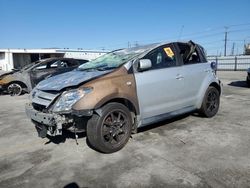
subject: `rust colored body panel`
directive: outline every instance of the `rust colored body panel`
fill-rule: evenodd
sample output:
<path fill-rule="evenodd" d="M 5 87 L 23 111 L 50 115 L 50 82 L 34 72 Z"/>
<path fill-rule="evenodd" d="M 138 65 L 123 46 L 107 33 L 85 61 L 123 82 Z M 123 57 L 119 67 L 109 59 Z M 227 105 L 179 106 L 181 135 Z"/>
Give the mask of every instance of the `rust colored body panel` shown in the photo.
<path fill-rule="evenodd" d="M 123 65 L 122 67 L 116 70 L 115 71 L 104 76 L 89 82 L 80 87 L 82 88 L 85 87 L 90 87 L 94 90 L 90 93 L 92 94 L 87 94 L 73 106 L 73 109 L 76 110 L 97 109 L 107 102 L 111 100 L 120 99 L 125 99 L 131 102 L 136 111 L 137 115 L 139 112 L 139 108 L 136 89 L 136 85 L 135 81 L 134 74 L 129 74 L 127 70 Z"/>
<path fill-rule="evenodd" d="M 6 85 L 13 81 L 15 81 L 15 78 L 11 75 L 8 75 L 4 76 L 4 78 L 0 80 L 0 85 Z"/>

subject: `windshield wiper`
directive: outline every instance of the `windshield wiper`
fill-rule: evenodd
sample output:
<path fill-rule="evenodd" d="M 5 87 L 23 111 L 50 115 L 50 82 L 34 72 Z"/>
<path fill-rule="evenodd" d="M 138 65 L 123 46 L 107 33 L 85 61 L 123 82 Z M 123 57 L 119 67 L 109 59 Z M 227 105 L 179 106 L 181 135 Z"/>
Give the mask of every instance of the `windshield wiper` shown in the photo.
<path fill-rule="evenodd" d="M 78 70 L 83 71 L 87 71 L 96 70 L 96 68 L 83 68 L 85 69 L 78 68 Z"/>
<path fill-rule="evenodd" d="M 116 67 L 109 67 L 107 66 L 109 65 L 105 64 L 103 65 L 102 65 L 95 67 L 84 68 L 82 69 L 80 68 L 81 71 L 88 71 L 95 70 L 102 71 L 115 68 Z"/>
<path fill-rule="evenodd" d="M 105 66 L 107 67 L 101 67 L 95 68 L 99 71 L 111 70 L 117 68 L 116 66 L 111 67 Z"/>

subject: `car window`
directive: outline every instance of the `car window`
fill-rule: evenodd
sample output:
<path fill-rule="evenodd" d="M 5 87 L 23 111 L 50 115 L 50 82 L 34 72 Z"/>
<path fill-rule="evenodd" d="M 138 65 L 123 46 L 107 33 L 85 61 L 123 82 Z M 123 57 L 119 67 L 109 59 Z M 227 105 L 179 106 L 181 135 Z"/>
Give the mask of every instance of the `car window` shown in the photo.
<path fill-rule="evenodd" d="M 174 51 L 172 47 L 168 46 L 164 46 L 156 49 L 147 54 L 143 59 L 150 59 L 152 64 L 152 69 L 156 69 L 170 67 L 176 66 L 176 56 Z"/>
<path fill-rule="evenodd" d="M 87 60 L 78 60 L 79 65 L 83 64 L 89 61 Z"/>
<path fill-rule="evenodd" d="M 85 60 L 81 60 L 73 59 L 69 61 L 68 62 L 68 66 L 71 67 L 76 67 L 89 61 Z"/>
<path fill-rule="evenodd" d="M 55 62 L 51 64 L 49 68 L 65 68 L 69 67 L 69 64 L 67 60 L 59 60 L 55 61 Z"/>
<path fill-rule="evenodd" d="M 36 67 L 35 68 L 34 70 L 42 70 L 47 68 L 47 64 L 42 64 Z"/>
<path fill-rule="evenodd" d="M 207 62 L 206 53 L 205 49 L 201 46 L 197 46 L 198 52 L 199 50 L 200 58 L 201 62 Z"/>
<path fill-rule="evenodd" d="M 184 63 L 185 64 L 189 64 L 200 63 L 201 61 L 199 55 L 199 54 L 196 49 L 195 51 L 191 53 L 189 57 Z"/>
<path fill-rule="evenodd" d="M 75 67 L 73 66 L 77 67 L 79 65 L 78 60 L 77 60 L 71 59 L 73 60 L 68 61 L 68 66 L 71 67 Z"/>
<path fill-rule="evenodd" d="M 184 65 L 191 64 L 199 63 L 201 62 L 201 58 L 199 53 L 197 49 L 197 46 L 193 46 L 191 47 L 190 45 L 182 43 L 180 43 L 178 44 L 180 51 L 180 55 L 184 64 Z"/>

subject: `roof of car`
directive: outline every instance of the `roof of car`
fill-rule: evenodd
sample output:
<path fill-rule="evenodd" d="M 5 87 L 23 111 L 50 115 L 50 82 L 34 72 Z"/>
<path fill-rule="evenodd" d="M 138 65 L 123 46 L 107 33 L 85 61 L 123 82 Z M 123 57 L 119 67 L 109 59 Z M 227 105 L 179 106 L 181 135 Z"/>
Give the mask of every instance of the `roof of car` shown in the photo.
<path fill-rule="evenodd" d="M 156 43 L 144 45 L 139 46 L 130 48 L 120 49 L 113 51 L 114 52 L 119 51 L 119 53 L 124 53 L 124 54 L 133 52 L 136 53 L 142 53 L 150 51 L 154 49 L 163 45 L 178 43 L 180 43 L 187 44 L 191 42 L 191 41 L 180 41 L 175 42 L 166 42 Z"/>
<path fill-rule="evenodd" d="M 58 57 L 53 57 L 49 58 L 41 59 L 41 61 L 45 61 L 54 60 L 64 60 L 62 59 L 67 60 L 73 59 L 80 60 L 84 60 L 82 59 L 72 58 Z"/>

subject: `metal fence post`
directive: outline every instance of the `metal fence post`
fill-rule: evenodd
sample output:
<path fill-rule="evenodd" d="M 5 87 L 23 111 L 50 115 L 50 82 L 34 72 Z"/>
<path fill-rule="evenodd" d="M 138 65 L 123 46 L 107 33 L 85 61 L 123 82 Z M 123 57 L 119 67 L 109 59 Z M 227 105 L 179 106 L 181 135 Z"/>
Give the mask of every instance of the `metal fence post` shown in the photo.
<path fill-rule="evenodd" d="M 235 56 L 235 62 L 234 71 L 237 71 L 237 56 Z"/>

